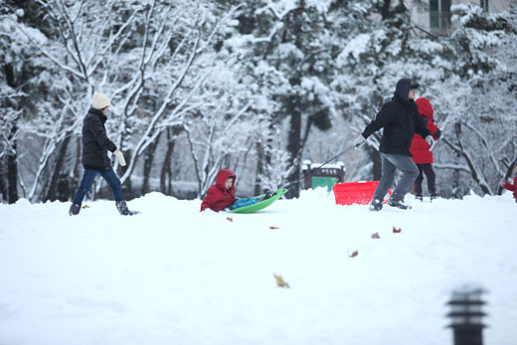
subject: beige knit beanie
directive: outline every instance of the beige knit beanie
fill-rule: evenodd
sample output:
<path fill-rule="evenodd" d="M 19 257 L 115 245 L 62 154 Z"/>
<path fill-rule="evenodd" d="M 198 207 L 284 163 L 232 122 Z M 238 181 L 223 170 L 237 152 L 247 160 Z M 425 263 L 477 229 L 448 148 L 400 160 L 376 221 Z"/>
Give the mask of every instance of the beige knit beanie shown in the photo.
<path fill-rule="evenodd" d="M 95 91 L 92 100 L 92 104 L 93 108 L 98 109 L 102 109 L 110 105 L 110 100 L 107 96 L 103 94 Z"/>

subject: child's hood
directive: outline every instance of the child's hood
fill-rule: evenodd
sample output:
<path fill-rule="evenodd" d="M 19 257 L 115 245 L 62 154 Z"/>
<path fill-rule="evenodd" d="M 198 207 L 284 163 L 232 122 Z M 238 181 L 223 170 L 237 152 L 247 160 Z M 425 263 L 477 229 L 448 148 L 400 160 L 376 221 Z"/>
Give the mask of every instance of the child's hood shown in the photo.
<path fill-rule="evenodd" d="M 235 186 L 234 188 L 236 177 L 236 176 L 231 170 L 227 169 L 223 169 L 218 172 L 216 179 L 216 184 L 220 189 L 225 190 L 225 183 L 227 179 L 233 176 L 233 179 L 232 186 L 229 191 L 235 191 Z"/>
<path fill-rule="evenodd" d="M 420 98 L 415 101 L 415 104 L 416 102 L 418 108 L 418 112 L 423 116 L 432 119 L 434 111 L 431 104 L 428 99 L 424 98 Z"/>

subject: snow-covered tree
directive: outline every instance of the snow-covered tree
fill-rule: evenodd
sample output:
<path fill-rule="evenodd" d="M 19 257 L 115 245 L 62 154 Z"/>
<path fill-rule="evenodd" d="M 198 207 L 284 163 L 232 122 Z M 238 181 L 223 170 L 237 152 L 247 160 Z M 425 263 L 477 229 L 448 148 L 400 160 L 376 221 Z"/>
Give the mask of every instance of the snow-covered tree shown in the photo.
<path fill-rule="evenodd" d="M 18 32 L 18 27 L 22 27 L 41 43 L 44 39 L 40 31 L 25 25 L 25 10 L 13 8 L 10 3 L 1 3 L 0 8 L 0 49 L 2 53 L 0 57 L 0 99 L 2 107 L 2 113 L 0 120 L 0 199 L 12 203 L 17 202 L 19 195 L 18 190 L 19 186 L 24 187 L 21 171 L 20 160 L 24 154 L 20 154 L 20 142 L 24 135 L 21 128 L 26 120 L 33 118 L 37 102 L 34 100 L 34 96 L 42 93 L 45 89 L 39 84 L 38 73 L 44 69 L 42 62 L 34 57 L 35 50 L 28 46 L 26 37 Z"/>
<path fill-rule="evenodd" d="M 509 177 L 517 158 L 516 141 L 517 120 L 516 115 L 517 100 L 514 95 L 517 86 L 515 74 L 517 30 L 514 8 L 509 12 L 498 14 L 486 15 L 479 7 L 471 5 L 461 5 L 453 7 L 455 15 L 453 19 L 460 25 L 452 37 L 452 45 L 457 58 L 454 65 L 455 76 L 446 83 L 446 92 L 442 91 L 443 97 L 447 102 L 448 113 L 444 116 L 445 132 L 444 140 L 448 150 L 442 150 L 441 161 L 438 166 L 470 181 L 454 187 L 467 192 L 471 189 L 481 193 L 493 195 L 501 193 L 501 181 Z"/>
<path fill-rule="evenodd" d="M 40 200 L 53 199 L 56 193 L 57 180 L 77 166 L 73 163 L 66 167 L 68 147 L 74 142 L 73 137 L 79 133 L 81 121 L 86 112 L 94 89 L 102 89 L 103 82 L 96 83 L 94 75 L 110 56 L 109 51 L 115 43 L 119 44 L 127 22 L 117 21 L 110 11 L 114 2 L 98 3 L 54 1 L 34 1 L 31 5 L 38 10 L 45 23 L 45 33 L 35 29 L 40 23 L 33 20 L 26 25 L 13 21 L 16 25 L 16 32 L 12 34 L 36 53 L 32 56 L 42 66 L 42 70 L 37 77 L 40 87 L 46 91 L 47 97 L 37 97 L 36 111 L 34 116 L 24 124 L 27 133 L 37 138 L 40 143 L 35 148 L 40 150 L 40 154 L 35 154 L 39 163 L 35 170 L 32 185 L 27 191 L 29 200 Z M 103 35 L 107 32 L 111 32 L 110 39 L 102 40 Z M 119 31 L 112 31 L 113 27 L 120 24 Z M 76 162 L 80 159 L 74 151 Z"/>
<path fill-rule="evenodd" d="M 182 116 L 196 107 L 191 101 L 206 78 L 207 72 L 202 66 L 194 67 L 201 56 L 213 48 L 215 34 L 224 21 L 231 15 L 231 11 L 220 17 L 213 17 L 210 1 L 191 2 L 187 1 L 148 1 L 141 3 L 129 1 L 113 1 L 100 2 L 51 0 L 53 1 L 37 1 L 49 25 L 49 38 L 42 42 L 27 28 L 18 24 L 17 31 L 25 37 L 26 44 L 38 52 L 38 58 L 45 61 L 59 78 L 46 75 L 46 82 L 52 82 L 53 101 L 42 100 L 35 117 L 27 128 L 34 128 L 31 132 L 41 138 L 43 151 L 28 196 L 30 200 L 48 199 L 57 177 L 67 171 L 77 180 L 80 174 L 79 166 L 80 152 L 71 149 L 70 143 L 79 144 L 81 121 L 87 110 L 94 90 L 108 94 L 112 100 L 108 124 L 109 135 L 124 152 L 129 153 L 129 162 L 120 179 L 129 185 L 139 159 L 150 149 L 154 150 L 161 133 L 172 127 L 182 123 Z M 75 163 L 63 166 L 71 154 Z M 148 164 L 144 164 L 144 175 L 149 174 Z"/>
<path fill-rule="evenodd" d="M 240 14 L 237 29 L 240 36 L 228 39 L 225 43 L 225 48 L 232 51 L 241 50 L 241 73 L 250 80 L 249 84 L 257 88 L 257 98 L 267 99 L 268 106 L 259 101 L 254 111 L 263 119 L 261 138 L 257 144 L 258 173 L 267 175 L 258 179 L 271 178 L 266 168 L 274 154 L 275 147 L 270 144 L 277 134 L 276 128 L 285 124 L 287 134 L 285 139 L 291 169 L 288 180 L 295 184 L 290 190 L 289 196 L 298 196 L 301 159 L 306 141 L 313 127 L 325 130 L 331 127 L 331 119 L 335 113 L 334 108 L 333 91 L 329 86 L 331 79 L 336 49 L 340 44 L 338 34 L 330 30 L 331 23 L 326 18 L 329 12 L 340 10 L 339 1 L 309 1 L 301 0 L 267 1 L 248 1 Z"/>
<path fill-rule="evenodd" d="M 436 165 L 439 170 L 438 183 L 444 193 L 449 190 L 450 174 L 456 174 L 458 197 L 472 189 L 484 193 L 494 194 L 501 179 L 508 174 L 508 166 L 515 158 L 513 143 L 514 121 L 508 109 L 512 109 L 515 97 L 511 97 L 511 66 L 516 54 L 507 49 L 515 39 L 515 29 L 511 28 L 508 13 L 487 16 L 479 7 L 472 5 L 463 5 L 452 8 L 457 14 L 457 29 L 451 37 L 437 37 L 415 29 L 409 18 L 409 14 L 402 1 L 391 5 L 390 16 L 383 12 L 387 7 L 372 2 L 370 8 L 367 1 L 358 7 L 370 16 L 359 22 L 348 43 L 337 58 L 342 73 L 336 77 L 334 85 L 341 91 L 346 116 L 350 118 L 358 136 L 366 123 L 374 117 L 381 105 L 391 97 L 396 81 L 402 77 L 414 78 L 422 85 L 416 97 L 428 97 L 435 109 L 435 119 L 444 133 L 444 144 L 439 144 L 435 152 Z M 366 147 L 373 157 L 377 156 L 378 141 L 374 137 Z M 380 164 L 374 164 L 374 179 L 380 176 Z M 375 10 L 383 9 L 379 13 L 380 20 L 375 20 Z M 356 178 L 369 179 L 364 173 Z M 509 134 L 494 136 L 496 131 Z M 363 166 L 369 159 L 358 164 Z"/>
<path fill-rule="evenodd" d="M 123 151 L 129 163 L 125 169 L 116 165 L 129 198 L 159 188 L 162 192 L 173 193 L 171 181 L 181 179 L 196 183 L 196 196 L 203 196 L 220 168 L 232 168 L 240 177 L 236 183 L 255 180 L 255 192 L 290 185 L 290 196 L 297 196 L 301 158 L 324 161 L 349 145 L 393 93 L 398 78 L 412 77 L 422 85 L 416 97 L 428 97 L 435 110 L 435 120 L 445 135 L 435 150 L 438 184 L 444 196 L 452 179 L 457 197 L 472 189 L 479 193 L 500 194 L 500 181 L 510 176 L 515 159 L 515 84 L 516 43 L 515 7 L 496 16 L 484 13 L 474 5 L 454 6 L 456 31 L 449 37 L 437 37 L 413 25 L 407 2 L 388 0 L 300 0 L 147 1 L 116 0 L 98 1 L 32 0 L 25 2 L 7 1 L 0 9 L 0 45 L 2 49 L 0 91 L 4 113 L 0 121 L 0 194 L 3 200 L 16 201 L 18 189 L 32 201 L 71 197 L 80 177 L 81 124 L 94 90 L 108 94 L 113 101 L 107 124 L 108 134 Z M 350 180 L 379 178 L 378 133 L 362 149 L 349 152 L 345 160 Z M 107 193 L 100 178 L 93 193 Z M 416 2 L 425 11 L 424 2 Z"/>

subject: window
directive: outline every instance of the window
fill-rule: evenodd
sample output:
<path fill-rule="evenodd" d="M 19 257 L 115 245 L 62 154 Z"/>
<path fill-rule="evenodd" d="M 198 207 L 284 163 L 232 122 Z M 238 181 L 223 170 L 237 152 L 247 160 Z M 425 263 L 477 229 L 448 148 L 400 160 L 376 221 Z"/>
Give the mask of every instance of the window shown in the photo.
<path fill-rule="evenodd" d="M 439 29 L 448 29 L 450 26 L 450 19 L 451 15 L 450 12 L 451 0 L 430 0 L 429 4 L 430 22 L 430 28 Z M 480 0 L 484 1 L 488 2 L 488 0 Z"/>
<path fill-rule="evenodd" d="M 485 12 L 489 12 L 489 0 L 480 0 L 480 6 Z"/>

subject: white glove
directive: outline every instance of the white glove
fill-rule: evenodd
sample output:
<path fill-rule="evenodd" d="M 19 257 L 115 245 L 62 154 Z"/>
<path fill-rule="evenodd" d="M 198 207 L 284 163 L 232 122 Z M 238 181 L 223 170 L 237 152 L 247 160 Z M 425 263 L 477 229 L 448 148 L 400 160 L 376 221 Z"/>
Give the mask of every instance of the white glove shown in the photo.
<path fill-rule="evenodd" d="M 121 166 L 125 166 L 126 164 L 126 162 L 122 153 L 119 149 L 117 149 L 113 152 L 118 162 Z"/>
<path fill-rule="evenodd" d="M 425 140 L 429 145 L 430 146 L 429 149 L 431 152 L 434 148 L 435 144 L 436 143 L 431 135 L 427 135 L 429 136 L 426 136 Z"/>
<path fill-rule="evenodd" d="M 362 145 L 362 144 L 366 142 L 366 140 L 361 133 L 354 141 L 352 145 L 353 145 L 354 148 L 357 148 Z"/>

